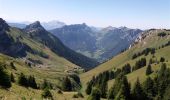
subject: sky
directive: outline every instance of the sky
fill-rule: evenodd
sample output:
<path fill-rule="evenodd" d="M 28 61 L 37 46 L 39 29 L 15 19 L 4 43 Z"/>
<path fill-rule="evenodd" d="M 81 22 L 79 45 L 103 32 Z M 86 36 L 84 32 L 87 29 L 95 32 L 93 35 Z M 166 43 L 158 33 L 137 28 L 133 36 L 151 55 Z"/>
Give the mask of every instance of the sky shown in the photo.
<path fill-rule="evenodd" d="M 110 26 L 117 27 L 124 26 L 132 28 L 139 28 L 143 29 L 156 28 L 170 28 L 170 0 L 0 0 L 0 17 L 8 21 L 13 22 L 20 22 L 27 21 L 31 22 L 39 20 L 39 21 L 43 22 L 47 22 L 53 20 L 58 20 L 66 23 L 67 24 L 77 24 L 86 23 L 87 25 L 99 27 L 105 27 Z"/>

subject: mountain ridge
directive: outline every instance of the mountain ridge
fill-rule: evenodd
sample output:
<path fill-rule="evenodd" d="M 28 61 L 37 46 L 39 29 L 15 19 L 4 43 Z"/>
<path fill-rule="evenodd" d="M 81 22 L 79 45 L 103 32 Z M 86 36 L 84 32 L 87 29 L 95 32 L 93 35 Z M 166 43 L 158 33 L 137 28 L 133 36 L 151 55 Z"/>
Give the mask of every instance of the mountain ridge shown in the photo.
<path fill-rule="evenodd" d="M 142 31 L 143 30 L 137 29 L 132 29 L 125 27 L 120 27 L 118 28 L 110 26 L 107 27 L 96 31 L 92 26 L 92 28 L 85 24 L 74 24 L 72 25 L 68 25 L 61 27 L 63 28 L 59 28 L 52 30 L 50 30 L 50 32 L 57 36 L 64 44 L 74 50 L 87 56 L 98 60 L 102 62 L 114 56 L 123 50 L 128 48 L 130 45 Z M 116 47 L 117 46 L 119 47 Z"/>
<path fill-rule="evenodd" d="M 9 27 L 9 31 L 3 30 L 5 31 L 1 31 L 2 34 L 1 38 L 2 38 L 0 42 L 2 46 L 1 51 L 3 53 L 16 57 L 19 55 L 21 55 L 18 57 L 23 57 L 27 56 L 27 52 L 29 52 L 33 54 L 37 54 L 43 57 L 47 57 L 48 59 L 48 54 L 43 53 L 43 50 L 40 49 L 39 51 L 32 50 L 32 48 L 31 46 L 36 44 L 41 45 L 40 44 L 45 46 L 49 48 L 53 52 L 58 55 L 65 58 L 70 61 L 82 67 L 87 70 L 88 70 L 94 67 L 99 63 L 94 60 L 90 59 L 89 58 L 75 52 L 64 45 L 63 44 L 58 38 L 47 31 L 41 26 L 40 22 L 36 21 L 36 22 L 26 26 L 26 28 L 21 30 L 22 29 L 13 28 Z M 9 43 L 4 42 L 5 39 L 9 39 L 6 41 Z M 33 41 L 35 44 L 32 44 Z M 29 45 L 27 43 L 28 41 Z M 16 52 L 11 52 L 14 51 Z M 6 23 L 5 25 L 7 25 Z M 35 47 L 34 49 L 36 49 Z"/>

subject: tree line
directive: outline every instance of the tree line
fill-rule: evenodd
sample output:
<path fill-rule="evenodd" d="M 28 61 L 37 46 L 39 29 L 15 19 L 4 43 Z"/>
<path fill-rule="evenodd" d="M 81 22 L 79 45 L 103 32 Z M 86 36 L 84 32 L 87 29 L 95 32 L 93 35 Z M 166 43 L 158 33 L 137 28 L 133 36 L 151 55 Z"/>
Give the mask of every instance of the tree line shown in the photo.
<path fill-rule="evenodd" d="M 128 81 L 126 76 L 122 73 L 118 75 L 115 79 L 115 81 L 112 87 L 107 91 L 105 91 L 106 95 L 105 99 L 106 98 L 109 100 L 169 100 L 170 98 L 169 91 L 170 93 L 170 68 L 167 68 L 166 64 L 164 63 L 162 63 L 159 70 L 154 77 L 147 76 L 146 80 L 144 82 L 140 82 L 138 78 L 137 79 L 133 87 L 131 85 Z M 103 99 L 102 92 L 103 90 L 96 86 L 94 86 L 91 91 L 90 96 L 89 94 L 88 100 L 100 100 L 101 96 Z M 105 90 L 107 90 L 106 88 Z"/>

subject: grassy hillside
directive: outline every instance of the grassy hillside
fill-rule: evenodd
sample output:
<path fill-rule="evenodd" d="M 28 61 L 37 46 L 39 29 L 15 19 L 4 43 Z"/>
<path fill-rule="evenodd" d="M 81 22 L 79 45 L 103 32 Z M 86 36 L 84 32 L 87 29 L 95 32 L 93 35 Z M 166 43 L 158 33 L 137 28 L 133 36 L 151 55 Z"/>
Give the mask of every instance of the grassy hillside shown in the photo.
<path fill-rule="evenodd" d="M 13 73 L 16 81 L 15 83 L 12 83 L 12 87 L 8 89 L 4 89 L 0 87 L 0 97 L 1 99 L 10 100 L 23 100 L 23 98 L 25 98 L 29 100 L 32 99 L 39 100 L 43 99 L 41 97 L 43 90 L 39 89 L 33 89 L 28 87 L 28 88 L 21 86 L 18 83 L 18 78 L 20 74 L 20 73 L 24 73 L 26 76 L 33 75 L 35 78 L 38 85 L 40 85 L 42 84 L 44 79 L 47 79 L 55 88 L 55 86 L 59 87 L 62 85 L 61 82 L 62 77 L 65 77 L 67 74 L 67 72 L 63 72 L 64 68 L 65 68 L 63 63 L 65 63 L 63 58 L 58 58 L 59 61 L 61 61 L 61 63 L 58 63 L 58 65 L 56 61 L 56 67 L 53 66 L 53 67 L 32 67 L 28 66 L 23 59 L 15 59 L 11 57 L 7 56 L 3 54 L 0 54 L 0 63 L 6 65 L 6 68 L 9 74 L 12 73 Z M 59 94 L 58 91 L 57 87 L 56 90 L 51 90 L 52 93 L 54 98 L 60 98 L 60 100 L 68 99 L 69 100 L 74 100 L 72 97 L 73 95 L 77 93 L 78 92 L 63 92 L 63 94 Z M 13 62 L 16 69 L 13 69 L 10 64 L 12 62 Z M 66 63 L 67 61 L 69 65 L 69 63 L 67 60 Z M 67 66 L 66 70 L 68 68 Z M 78 100 L 80 100 L 79 98 Z"/>
<path fill-rule="evenodd" d="M 94 76 L 98 75 L 98 74 L 108 70 L 114 70 L 118 68 L 120 68 L 124 65 L 128 63 L 134 66 L 135 62 L 141 58 L 144 57 L 147 59 L 147 63 L 151 57 L 152 59 L 152 55 L 150 53 L 148 56 L 144 56 L 144 55 L 132 60 L 132 56 L 136 53 L 140 52 L 146 48 L 154 48 L 156 49 L 155 58 L 153 58 L 159 60 L 161 56 L 162 57 L 166 57 L 164 58 L 169 62 L 165 62 L 169 65 L 170 65 L 169 60 L 170 60 L 170 56 L 169 52 L 170 48 L 169 46 L 162 48 L 158 48 L 165 44 L 170 40 L 170 31 L 162 30 L 150 30 L 143 33 L 142 37 L 139 42 L 135 43 L 133 47 L 120 54 L 106 62 L 91 70 L 87 72 L 80 75 L 82 82 L 84 85 Z M 133 83 L 136 78 L 139 77 L 139 79 L 144 80 L 145 78 L 145 67 L 142 68 L 131 73 L 126 76 L 128 76 L 128 80 Z M 159 32 L 160 34 L 161 32 L 165 32 L 166 34 L 167 35 L 163 37 L 159 36 L 158 37 Z M 159 68 L 159 64 L 154 66 L 153 67 L 154 71 L 155 70 Z M 115 80 L 110 80 L 112 81 L 109 81 L 109 87 L 113 82 Z"/>
<path fill-rule="evenodd" d="M 58 88 L 50 90 L 53 96 L 53 98 L 56 98 L 60 100 L 86 100 L 88 97 L 84 91 L 86 87 L 86 84 L 92 77 L 97 75 L 102 72 L 109 70 L 115 70 L 122 67 L 123 66 L 128 63 L 132 66 L 134 66 L 136 61 L 144 57 L 147 61 L 147 66 L 150 58 L 151 58 L 156 61 L 158 61 L 158 62 L 151 65 L 154 72 L 149 76 L 154 77 L 155 74 L 160 68 L 161 63 L 159 61 L 161 57 L 165 57 L 165 62 L 169 67 L 170 65 L 170 56 L 169 49 L 170 51 L 170 46 L 164 46 L 169 40 L 170 42 L 170 31 L 162 30 L 150 30 L 143 33 L 142 37 L 139 41 L 135 43 L 133 47 L 126 51 L 120 54 L 108 61 L 89 71 L 84 73 L 80 74 L 80 77 L 82 84 L 83 87 L 81 91 L 83 93 L 84 97 L 85 98 L 73 98 L 73 95 L 77 94 L 77 92 L 63 92 L 63 94 L 59 94 L 58 92 Z M 32 48 L 38 51 L 42 49 L 45 54 L 48 54 L 49 58 L 48 59 L 31 53 L 27 52 L 27 58 L 31 58 L 35 60 L 39 60 L 43 62 L 43 64 L 35 64 L 37 65 L 32 64 L 31 67 L 27 64 L 25 63 L 25 59 L 21 58 L 16 59 L 5 55 L 4 54 L 0 54 L 0 63 L 2 63 L 6 64 L 6 68 L 8 69 L 8 73 L 13 73 L 17 81 L 19 76 L 21 72 L 28 76 L 29 75 L 34 75 L 38 85 L 42 84 L 43 80 L 46 79 L 56 87 L 61 86 L 62 77 L 66 76 L 71 69 L 72 72 L 75 68 L 75 67 L 79 68 L 79 67 L 71 63 L 63 58 L 58 56 L 54 53 L 48 48 L 40 44 L 32 43 L 30 42 L 35 42 L 24 37 L 22 40 L 23 43 L 27 43 L 27 45 L 32 45 L 30 46 L 35 48 Z M 0 89 L 0 98 L 9 100 L 13 99 L 17 99 L 21 100 L 25 98 L 29 100 L 30 99 L 40 100 L 43 90 L 39 89 L 26 88 L 22 86 L 19 86 L 17 82 L 13 83 L 12 82 L 12 87 L 8 89 Z M 128 81 L 133 85 L 137 78 L 139 78 L 142 83 L 145 80 L 147 76 L 145 74 L 146 70 L 146 66 L 143 67 L 128 74 L 127 75 Z M 153 58 L 153 55 L 149 53 L 147 56 L 143 55 L 136 57 L 138 58 L 132 59 L 133 55 L 137 53 L 141 52 L 146 48 L 156 48 L 155 53 Z M 114 79 L 108 81 L 108 88 L 112 87 L 114 83 Z M 158 36 L 158 34 L 163 32 L 166 33 L 166 36 Z M 12 68 L 10 64 L 12 62 L 13 62 L 16 68 L 16 70 Z M 18 34 L 19 29 L 12 28 L 12 30 L 15 30 Z"/>
<path fill-rule="evenodd" d="M 29 52 L 25 52 L 27 53 L 26 58 L 26 59 L 21 58 L 17 58 L 17 59 L 22 60 L 26 62 L 31 62 L 34 67 L 35 64 L 35 67 L 39 67 L 46 68 L 48 67 L 50 69 L 52 68 L 55 72 L 55 70 L 57 71 L 58 69 L 58 72 L 62 72 L 62 73 L 67 70 L 73 69 L 78 67 L 78 66 L 70 62 L 62 57 L 59 56 L 53 52 L 47 47 L 40 43 L 33 40 L 26 36 L 26 34 L 25 34 L 18 29 L 14 28 L 11 28 L 9 32 L 6 34 L 9 34 L 15 41 L 19 41 L 24 44 L 30 47 L 33 51 L 31 53 Z M 41 63 L 36 63 L 36 61 L 38 61 Z M 30 58 L 31 60 L 27 59 Z M 46 55 L 47 57 L 47 58 L 45 57 Z"/>

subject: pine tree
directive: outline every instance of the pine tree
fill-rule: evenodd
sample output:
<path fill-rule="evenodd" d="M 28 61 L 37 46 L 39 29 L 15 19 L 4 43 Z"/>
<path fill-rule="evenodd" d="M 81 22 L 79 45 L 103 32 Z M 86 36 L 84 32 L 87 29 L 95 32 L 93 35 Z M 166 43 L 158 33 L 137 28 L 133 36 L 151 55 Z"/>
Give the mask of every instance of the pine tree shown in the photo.
<path fill-rule="evenodd" d="M 88 94 L 91 94 L 92 88 L 92 83 L 90 82 L 87 83 L 86 94 L 90 95 Z"/>
<path fill-rule="evenodd" d="M 149 65 L 151 65 L 153 62 L 152 57 L 149 61 Z"/>
<path fill-rule="evenodd" d="M 131 96 L 130 95 L 130 88 L 131 90 L 130 86 L 130 82 L 129 84 L 126 76 L 123 76 L 122 79 L 122 87 L 121 87 L 124 94 L 126 100 L 130 100 Z"/>
<path fill-rule="evenodd" d="M 131 72 L 131 67 L 129 63 L 125 65 L 122 67 L 122 70 L 123 74 L 127 74 Z"/>
<path fill-rule="evenodd" d="M 100 90 L 98 88 L 94 87 L 92 90 L 92 91 L 89 97 L 88 96 L 88 100 L 100 100 L 100 95 L 101 97 Z"/>
<path fill-rule="evenodd" d="M 115 97 L 114 92 L 114 88 L 112 86 L 109 90 L 107 98 L 109 99 L 107 100 L 113 100 Z"/>
<path fill-rule="evenodd" d="M 8 74 L 5 70 L 3 65 L 0 65 L 0 85 L 5 88 L 9 88 L 13 85 L 11 85 L 10 75 L 8 75 Z"/>
<path fill-rule="evenodd" d="M 167 87 L 163 96 L 163 100 L 169 100 L 170 98 L 170 94 L 169 96 L 170 90 L 170 85 L 168 86 Z"/>
<path fill-rule="evenodd" d="M 27 87 L 29 86 L 28 81 L 28 80 L 24 74 L 22 72 L 19 77 L 18 84 L 19 82 L 19 85 Z"/>
<path fill-rule="evenodd" d="M 72 85 L 70 79 L 69 80 L 68 76 L 63 79 L 62 87 L 63 91 L 71 91 L 72 89 Z"/>
<path fill-rule="evenodd" d="M 29 76 L 28 80 L 29 86 L 35 89 L 37 89 L 37 84 L 35 80 L 34 76 Z"/>
<path fill-rule="evenodd" d="M 132 91 L 132 96 L 133 100 L 147 100 L 147 96 L 143 90 L 143 89 L 139 81 L 139 79 L 137 79 L 137 80 L 134 87 Z"/>
<path fill-rule="evenodd" d="M 11 82 L 15 82 L 15 79 L 13 74 L 11 72 Z"/>
<path fill-rule="evenodd" d="M 125 90 L 126 87 L 122 84 L 120 89 L 114 100 L 130 100 L 126 98 L 125 94 L 126 88 Z"/>
<path fill-rule="evenodd" d="M 154 91 L 154 81 L 149 77 L 147 77 L 146 81 L 144 83 L 144 90 L 146 94 L 147 94 L 150 99 L 153 98 L 154 94 L 155 94 Z"/>
<path fill-rule="evenodd" d="M 106 98 L 107 94 L 108 87 L 107 82 L 108 81 L 103 81 L 101 85 L 99 87 L 101 93 L 101 97 L 104 98 Z"/>
<path fill-rule="evenodd" d="M 108 97 L 109 100 L 114 100 L 112 99 L 121 100 L 130 100 L 131 99 L 130 92 L 130 84 L 128 82 L 127 77 L 122 74 L 118 76 L 115 81 L 113 87 L 109 90 Z"/>
<path fill-rule="evenodd" d="M 146 75 L 150 75 L 152 72 L 152 70 L 151 65 L 148 65 L 146 71 Z"/>
<path fill-rule="evenodd" d="M 121 86 L 120 82 L 121 83 L 122 74 L 119 74 L 116 78 L 114 83 L 112 87 L 111 87 L 109 91 L 107 99 L 108 98 L 110 100 L 114 99 L 117 94 L 118 93 Z"/>

